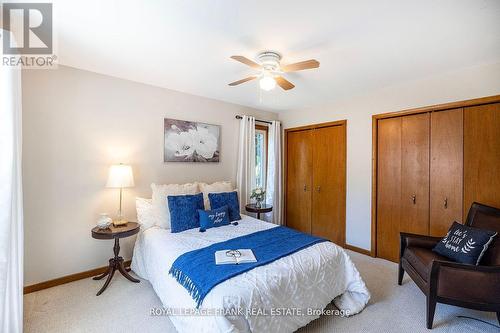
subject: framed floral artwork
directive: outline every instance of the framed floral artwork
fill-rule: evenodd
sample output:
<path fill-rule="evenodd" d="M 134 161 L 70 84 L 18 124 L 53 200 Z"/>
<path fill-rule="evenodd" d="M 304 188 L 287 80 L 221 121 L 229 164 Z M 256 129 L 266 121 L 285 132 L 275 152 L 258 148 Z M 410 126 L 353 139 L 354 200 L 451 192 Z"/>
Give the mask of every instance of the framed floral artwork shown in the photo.
<path fill-rule="evenodd" d="M 164 121 L 164 162 L 219 162 L 220 156 L 220 126 L 202 123 L 165 118 Z"/>

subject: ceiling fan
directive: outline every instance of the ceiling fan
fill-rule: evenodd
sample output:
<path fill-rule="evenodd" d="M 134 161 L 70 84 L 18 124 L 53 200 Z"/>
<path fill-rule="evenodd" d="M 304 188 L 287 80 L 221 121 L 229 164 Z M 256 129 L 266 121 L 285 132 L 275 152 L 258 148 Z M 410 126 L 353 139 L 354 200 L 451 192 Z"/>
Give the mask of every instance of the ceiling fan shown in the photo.
<path fill-rule="evenodd" d="M 251 67 L 259 71 L 259 73 L 231 83 L 229 83 L 229 86 L 234 86 L 259 78 L 259 82 L 260 88 L 266 91 L 269 91 L 275 88 L 276 84 L 286 91 L 292 89 L 296 86 L 283 77 L 283 73 L 298 71 L 308 69 L 318 68 L 320 63 L 316 60 L 312 59 L 282 66 L 280 63 L 281 57 L 279 53 L 272 51 L 265 51 L 258 54 L 257 59 L 258 63 L 251 60 L 243 56 L 234 55 L 230 57 L 233 59 Z"/>

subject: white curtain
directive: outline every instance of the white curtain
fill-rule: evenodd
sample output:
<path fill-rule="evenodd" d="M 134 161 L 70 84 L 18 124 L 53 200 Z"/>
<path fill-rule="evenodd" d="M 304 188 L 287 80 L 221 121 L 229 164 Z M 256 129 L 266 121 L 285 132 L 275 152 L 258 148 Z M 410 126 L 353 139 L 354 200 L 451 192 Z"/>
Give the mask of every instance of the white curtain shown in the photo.
<path fill-rule="evenodd" d="M 266 203 L 273 206 L 272 217 L 272 222 L 276 224 L 282 224 L 282 170 L 281 129 L 279 121 L 274 121 L 269 125 L 268 138 L 268 147 L 266 193 Z"/>
<path fill-rule="evenodd" d="M 244 206 L 248 203 L 250 203 L 250 199 L 251 191 L 256 187 L 255 166 L 255 118 L 251 116 L 243 116 L 240 121 L 239 138 L 239 146 L 237 166 L 237 177 L 236 182 L 240 204 L 241 211 L 244 212 Z"/>
<path fill-rule="evenodd" d="M 22 332 L 23 298 L 23 220 L 22 197 L 21 168 L 21 130 L 22 126 L 21 115 L 21 76 L 20 69 L 12 68 L 0 65 L 0 332 Z M 2 35 L 6 32 L 0 29 Z"/>

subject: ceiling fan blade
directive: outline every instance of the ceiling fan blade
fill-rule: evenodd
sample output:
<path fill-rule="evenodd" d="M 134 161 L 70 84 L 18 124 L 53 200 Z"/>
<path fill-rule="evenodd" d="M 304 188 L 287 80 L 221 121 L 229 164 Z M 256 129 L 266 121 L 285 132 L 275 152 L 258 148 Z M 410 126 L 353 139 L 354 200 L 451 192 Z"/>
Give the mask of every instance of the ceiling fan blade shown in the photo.
<path fill-rule="evenodd" d="M 242 63 L 247 65 L 255 69 L 261 69 L 262 67 L 262 66 L 251 60 L 243 56 L 239 56 L 235 55 L 236 56 L 231 56 L 231 58 Z"/>
<path fill-rule="evenodd" d="M 243 79 L 230 83 L 229 82 L 229 86 L 235 86 L 246 82 L 252 80 L 256 78 L 258 76 L 249 76 L 251 77 L 247 77 Z"/>
<path fill-rule="evenodd" d="M 311 59 L 309 60 L 308 60 L 283 66 L 281 69 L 283 70 L 281 71 L 287 72 L 298 71 L 308 69 L 318 68 L 320 64 L 317 60 Z"/>
<path fill-rule="evenodd" d="M 290 82 L 281 76 L 276 76 L 278 77 L 275 77 L 276 82 L 282 89 L 287 90 L 293 89 L 295 86 Z"/>

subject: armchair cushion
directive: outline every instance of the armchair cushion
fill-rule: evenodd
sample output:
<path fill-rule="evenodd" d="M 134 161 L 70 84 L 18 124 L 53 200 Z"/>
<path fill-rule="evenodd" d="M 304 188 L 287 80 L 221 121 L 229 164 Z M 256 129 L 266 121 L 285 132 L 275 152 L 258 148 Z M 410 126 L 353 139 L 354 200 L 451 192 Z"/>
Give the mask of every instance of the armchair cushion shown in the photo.
<path fill-rule="evenodd" d="M 415 270 L 420 276 L 427 283 L 433 260 L 437 260 L 446 261 L 448 259 L 434 252 L 430 248 L 426 248 L 409 246 L 405 250 L 403 257 Z"/>
<path fill-rule="evenodd" d="M 500 305 L 500 267 L 478 266 L 445 262 L 439 262 L 435 261 L 434 265 L 438 265 L 440 269 L 436 270 L 438 275 L 437 292 L 438 296 L 456 300 L 464 300 L 468 302 L 483 303 Z"/>
<path fill-rule="evenodd" d="M 476 228 L 460 224 L 458 222 L 454 222 L 447 234 L 433 249 L 436 253 L 460 263 L 471 264 L 478 265 L 492 240 L 498 234 L 495 232 Z"/>

